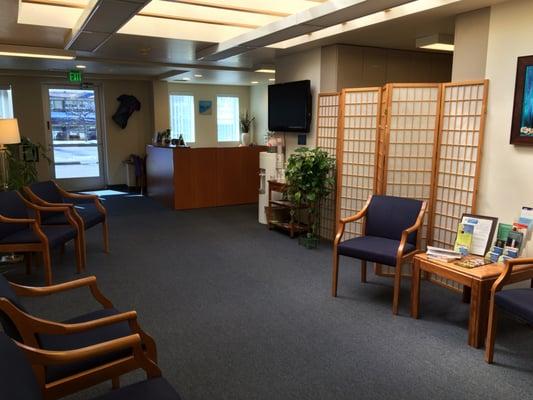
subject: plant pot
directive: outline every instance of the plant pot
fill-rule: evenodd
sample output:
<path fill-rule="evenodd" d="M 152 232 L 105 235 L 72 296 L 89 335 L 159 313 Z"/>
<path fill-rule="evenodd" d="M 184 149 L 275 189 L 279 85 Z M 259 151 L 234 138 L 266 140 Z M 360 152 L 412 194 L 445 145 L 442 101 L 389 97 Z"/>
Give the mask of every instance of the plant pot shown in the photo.
<path fill-rule="evenodd" d="M 299 236 L 298 241 L 299 245 L 301 245 L 307 248 L 308 249 L 316 249 L 318 246 L 319 242 L 319 238 L 317 237 L 310 237 L 306 235 L 301 235 L 303 236 Z"/>
<path fill-rule="evenodd" d="M 242 132 L 241 135 L 241 144 L 245 146 L 251 145 L 250 144 L 251 136 L 249 132 Z"/>

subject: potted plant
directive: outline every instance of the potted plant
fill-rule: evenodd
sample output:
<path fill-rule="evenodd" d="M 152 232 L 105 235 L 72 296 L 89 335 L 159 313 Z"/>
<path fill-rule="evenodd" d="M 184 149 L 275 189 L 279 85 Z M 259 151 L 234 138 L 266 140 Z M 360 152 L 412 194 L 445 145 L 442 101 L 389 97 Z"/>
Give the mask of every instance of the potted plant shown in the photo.
<path fill-rule="evenodd" d="M 43 145 L 39 143 L 35 144 L 28 138 L 23 136 L 20 143 L 16 144 L 7 145 L 8 150 L 7 153 L 9 174 L 8 172 L 8 186 L 10 190 L 19 190 L 24 186 L 28 185 L 37 181 L 38 177 L 37 169 L 36 165 L 39 161 L 40 157 L 44 158 L 50 165 L 51 159 L 49 158 Z"/>
<path fill-rule="evenodd" d="M 299 243 L 308 248 L 316 248 L 319 240 L 320 204 L 323 199 L 333 190 L 335 182 L 334 173 L 335 163 L 335 159 L 328 154 L 325 150 L 318 148 L 310 149 L 303 147 L 298 149 L 289 157 L 285 174 L 287 186 L 287 196 L 289 200 L 295 204 L 297 208 L 306 207 L 308 218 L 309 230 L 307 234 L 299 239 Z M 290 218 L 294 218 L 293 214 Z"/>
<path fill-rule="evenodd" d="M 243 115 L 242 113 L 240 117 L 241 139 L 241 144 L 245 146 L 249 145 L 251 142 L 250 130 L 252 122 L 256 119 L 250 115 L 248 111 L 246 111 Z"/>

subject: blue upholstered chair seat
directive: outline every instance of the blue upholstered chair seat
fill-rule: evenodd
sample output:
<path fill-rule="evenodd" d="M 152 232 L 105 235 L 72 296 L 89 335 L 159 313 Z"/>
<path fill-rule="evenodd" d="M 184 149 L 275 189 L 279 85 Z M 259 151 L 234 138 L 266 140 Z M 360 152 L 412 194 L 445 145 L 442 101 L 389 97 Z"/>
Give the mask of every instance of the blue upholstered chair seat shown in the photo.
<path fill-rule="evenodd" d="M 521 318 L 533 326 L 533 289 L 525 288 L 523 289 L 512 289 L 496 292 L 494 300 L 496 305 L 502 309 Z"/>
<path fill-rule="evenodd" d="M 381 237 L 369 236 L 364 236 L 351 239 L 341 242 L 338 246 L 338 254 L 341 255 L 395 267 L 396 265 L 396 257 L 400 241 Z M 415 248 L 414 244 L 406 243 L 403 254 L 406 254 L 416 249 Z"/>
<path fill-rule="evenodd" d="M 42 334 L 38 335 L 38 339 L 43 349 L 50 350 L 70 350 L 88 346 L 110 340 L 130 335 L 132 333 L 130 328 L 128 322 L 120 322 L 120 323 L 104 326 L 86 331 L 73 334 L 63 335 L 46 335 Z M 82 371 L 128 356 L 130 351 L 126 351 L 111 353 L 104 356 L 92 358 L 83 362 L 63 365 L 56 365 L 47 367 L 46 376 L 47 383 L 76 373 Z M 63 322 L 66 323 L 78 323 L 85 322 L 117 314 L 120 312 L 114 309 L 101 309 Z"/>
<path fill-rule="evenodd" d="M 41 229 L 47 237 L 51 247 L 55 247 L 75 238 L 77 234 L 76 229 L 71 226 L 42 225 Z M 29 227 L 15 232 L 0 239 L 0 244 L 9 244 L 32 243 L 40 243 L 39 237 Z"/>
<path fill-rule="evenodd" d="M 78 214 L 80 215 L 84 222 L 84 225 L 86 229 L 96 225 L 104 221 L 104 214 L 100 213 L 94 204 L 89 204 L 85 203 L 87 204 L 76 205 L 75 208 Z M 69 223 L 64 213 L 50 213 L 47 215 L 43 213 L 42 224 L 45 225 L 65 225 Z"/>
<path fill-rule="evenodd" d="M 142 399 L 165 400 L 180 400 L 180 397 L 174 388 L 163 378 L 155 378 L 124 387 L 119 390 L 110 391 L 110 392 L 93 400 L 123 400 Z"/>

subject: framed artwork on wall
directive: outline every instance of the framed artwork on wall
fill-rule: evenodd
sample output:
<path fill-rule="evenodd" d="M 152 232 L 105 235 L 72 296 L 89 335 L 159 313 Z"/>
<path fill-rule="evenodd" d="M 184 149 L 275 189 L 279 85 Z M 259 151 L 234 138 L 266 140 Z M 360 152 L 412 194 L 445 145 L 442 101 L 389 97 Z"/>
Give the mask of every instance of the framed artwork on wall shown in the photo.
<path fill-rule="evenodd" d="M 210 100 L 200 100 L 199 103 L 199 113 L 202 115 L 211 115 L 212 113 L 212 101 Z"/>
<path fill-rule="evenodd" d="M 521 145 L 533 145 L 533 56 L 526 56 L 518 58 L 515 88 L 514 106 L 510 142 L 512 144 Z"/>

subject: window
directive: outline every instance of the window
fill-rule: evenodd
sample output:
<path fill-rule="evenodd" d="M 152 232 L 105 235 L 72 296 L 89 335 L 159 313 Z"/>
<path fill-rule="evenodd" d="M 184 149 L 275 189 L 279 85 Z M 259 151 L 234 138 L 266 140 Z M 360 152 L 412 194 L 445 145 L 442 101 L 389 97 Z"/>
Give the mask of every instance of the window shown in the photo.
<path fill-rule="evenodd" d="M 12 96 L 12 92 L 11 87 L 7 86 L 0 86 L 0 119 L 14 118 L 13 109 Z"/>
<path fill-rule="evenodd" d="M 195 143 L 195 123 L 194 100 L 194 95 L 176 94 L 170 94 L 170 107 L 171 129 L 171 138 L 178 138 L 181 133 L 186 143 Z"/>
<path fill-rule="evenodd" d="M 217 96 L 217 136 L 219 142 L 237 142 L 240 140 L 239 135 L 239 97 L 221 96 Z"/>

